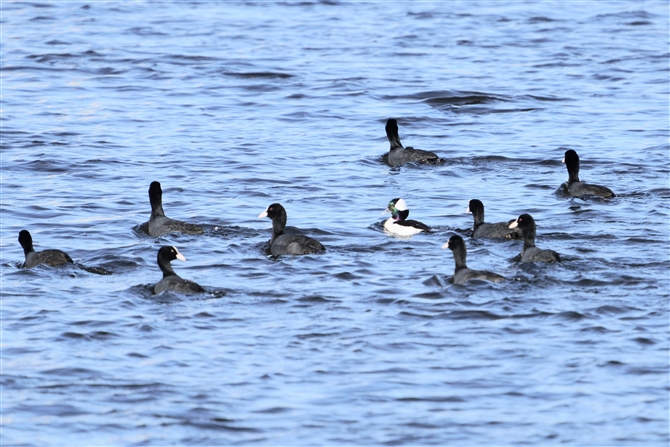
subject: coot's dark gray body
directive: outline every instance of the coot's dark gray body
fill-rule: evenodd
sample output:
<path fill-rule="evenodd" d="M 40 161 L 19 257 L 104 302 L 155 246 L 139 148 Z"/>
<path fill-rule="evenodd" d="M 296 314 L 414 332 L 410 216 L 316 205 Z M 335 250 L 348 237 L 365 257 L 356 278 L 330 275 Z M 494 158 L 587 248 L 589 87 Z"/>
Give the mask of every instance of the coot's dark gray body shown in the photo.
<path fill-rule="evenodd" d="M 536 228 L 536 224 L 532 216 L 528 214 L 521 214 L 515 221 L 510 224 L 510 228 L 515 228 L 517 227 L 521 229 L 524 242 L 523 248 L 521 254 L 521 262 L 556 262 L 560 261 L 560 257 L 558 253 L 549 249 L 540 249 L 535 246 Z"/>
<path fill-rule="evenodd" d="M 587 183 L 579 180 L 580 161 L 577 153 L 573 150 L 566 150 L 563 161 L 566 165 L 568 171 L 569 177 L 568 181 L 562 184 L 561 187 L 566 193 L 574 197 L 593 196 L 597 196 L 605 198 L 611 198 L 616 196 L 612 190 L 606 187 Z"/>
<path fill-rule="evenodd" d="M 175 259 L 184 261 L 185 259 L 174 246 L 164 246 L 159 249 L 157 256 L 157 262 L 159 267 L 163 273 L 163 278 L 153 287 L 153 293 L 158 294 L 167 291 L 190 294 L 193 293 L 201 293 L 206 290 L 196 283 L 182 278 L 177 275 L 172 268 L 170 262 Z"/>
<path fill-rule="evenodd" d="M 38 252 L 34 251 L 32 238 L 30 234 L 27 230 L 21 230 L 19 234 L 18 240 L 23 248 L 25 257 L 24 268 L 31 268 L 41 264 L 52 266 L 56 266 L 69 263 L 73 263 L 73 261 L 69 255 L 61 250 L 51 249 L 40 251 Z"/>
<path fill-rule="evenodd" d="M 517 228 L 513 229 L 509 228 L 511 221 L 506 223 L 502 222 L 498 223 L 484 223 L 484 205 L 479 199 L 471 199 L 469 203 L 467 212 L 473 213 L 474 223 L 472 238 L 495 238 L 516 239 L 521 238 L 521 231 Z"/>
<path fill-rule="evenodd" d="M 384 158 L 387 164 L 393 167 L 401 166 L 409 162 L 422 163 L 432 163 L 434 164 L 442 162 L 435 153 L 410 147 L 404 148 L 400 141 L 397 122 L 395 119 L 388 119 L 385 129 L 390 145 L 390 149 L 388 154 Z"/>
<path fill-rule="evenodd" d="M 150 184 L 149 193 L 150 201 L 152 210 L 147 229 L 149 235 L 156 237 L 175 232 L 189 234 L 203 234 L 203 228 L 197 225 L 171 219 L 165 216 L 162 206 L 162 190 L 159 182 L 155 181 Z"/>
<path fill-rule="evenodd" d="M 314 239 L 306 236 L 298 235 L 288 235 L 284 233 L 287 220 L 287 215 L 286 211 L 282 205 L 278 203 L 273 203 L 266 210 L 257 217 L 261 218 L 266 217 L 272 219 L 273 225 L 272 236 L 270 242 L 270 253 L 275 256 L 290 254 L 291 255 L 302 255 L 322 252 L 326 249 L 321 243 Z"/>
<path fill-rule="evenodd" d="M 461 236 L 453 235 L 449 240 L 442 248 L 448 248 L 452 250 L 455 262 L 455 269 L 453 279 L 453 284 L 464 284 L 470 280 L 475 279 L 488 280 L 486 281 L 496 282 L 505 281 L 504 277 L 495 273 L 483 270 L 474 270 L 467 267 L 466 262 L 466 258 L 467 254 L 464 242 Z"/>

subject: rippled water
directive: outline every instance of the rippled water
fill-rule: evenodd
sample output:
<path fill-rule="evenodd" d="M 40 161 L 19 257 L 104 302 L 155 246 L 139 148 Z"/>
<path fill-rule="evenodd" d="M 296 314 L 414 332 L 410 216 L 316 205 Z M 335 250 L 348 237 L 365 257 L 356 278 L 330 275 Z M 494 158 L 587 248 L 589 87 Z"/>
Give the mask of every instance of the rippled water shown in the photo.
<path fill-rule="evenodd" d="M 668 165 L 668 3 L 663 1 L 597 2 L 288 3 L 89 2 L 2 2 L 2 445 L 380 445 L 668 445 L 669 170 Z M 487 221 L 503 221 L 529 211 L 538 222 L 538 245 L 558 251 L 565 261 L 555 266 L 512 263 L 522 243 L 468 239 L 473 219 L 464 212 L 471 197 L 484 201 Z M 328 247 L 324 255 L 271 259 L 264 254 L 271 221 L 256 218 L 272 201 L 285 204 L 289 223 Z M 188 260 L 174 266 L 178 273 L 207 287 L 206 296 L 150 295 L 150 288 L 161 276 L 154 259 L 159 245 L 176 245 Z M 140 226 L 149 219 L 148 185 L 153 179 L 162 182 L 166 215 L 206 226 L 205 235 L 150 238 Z M 410 166 L 392 170 L 379 161 L 389 147 L 383 128 L 388 117 L 398 118 L 403 143 L 436 152 L 447 161 L 438 167 Z M 560 160 L 568 147 L 582 156 L 582 179 L 611 187 L 619 196 L 611 201 L 570 199 L 555 191 L 568 175 Z M 493 270 L 511 279 L 501 284 L 475 282 L 456 287 L 447 281 L 454 268 L 451 252 L 440 248 L 454 231 L 466 237 L 469 267 Z M 81 266 L 108 270 L 112 275 L 97 275 L 79 267 L 19 269 L 24 255 L 16 239 L 21 228 L 31 231 L 37 249 L 62 248 Z M 412 217 L 436 228 L 433 232 L 399 240 L 383 233 L 380 213 L 395 196 L 407 200 Z"/>

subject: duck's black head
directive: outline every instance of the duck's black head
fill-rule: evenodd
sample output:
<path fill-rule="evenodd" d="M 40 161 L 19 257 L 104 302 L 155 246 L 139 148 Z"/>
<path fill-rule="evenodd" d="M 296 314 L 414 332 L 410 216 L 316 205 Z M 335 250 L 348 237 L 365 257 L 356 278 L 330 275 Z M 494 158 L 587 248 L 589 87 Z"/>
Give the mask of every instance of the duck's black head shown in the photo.
<path fill-rule="evenodd" d="M 390 211 L 394 220 L 402 221 L 408 218 L 409 212 L 407 208 L 406 202 L 401 198 L 393 198 L 389 203 L 387 207 L 387 211 Z"/>
<path fill-rule="evenodd" d="M 392 213 L 396 211 L 403 211 L 408 209 L 405 201 L 401 198 L 393 198 L 389 203 L 386 209 Z"/>

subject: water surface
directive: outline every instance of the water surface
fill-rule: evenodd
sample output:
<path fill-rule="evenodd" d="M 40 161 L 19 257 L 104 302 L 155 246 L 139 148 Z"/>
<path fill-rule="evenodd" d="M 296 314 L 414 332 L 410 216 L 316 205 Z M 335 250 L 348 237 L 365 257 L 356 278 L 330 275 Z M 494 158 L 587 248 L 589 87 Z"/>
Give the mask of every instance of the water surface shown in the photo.
<path fill-rule="evenodd" d="M 668 429 L 668 246 L 668 4 L 654 1 L 590 2 L 338 3 L 2 2 L 2 323 L 2 443 L 8 445 L 668 445 Z M 522 249 L 519 241 L 470 240 L 472 217 L 463 213 L 472 197 L 484 201 L 487 221 L 506 221 L 528 211 L 538 221 L 538 245 L 558 251 L 565 261 L 556 265 L 524 265 L 510 261 Z M 328 247 L 324 255 L 271 259 L 265 253 L 271 221 L 256 218 L 273 201 L 285 204 L 290 224 Z M 161 245 L 176 245 L 188 261 L 174 264 L 177 273 L 208 288 L 205 296 L 151 295 L 150 288 L 160 277 L 155 254 Z M 162 182 L 166 215 L 205 226 L 205 235 L 150 237 L 141 230 L 149 217 L 148 186 L 154 180 Z M 391 169 L 379 161 L 389 147 L 383 127 L 388 117 L 398 118 L 403 143 L 439 153 L 445 164 Z M 581 154 L 582 179 L 611 187 L 619 196 L 611 200 L 573 199 L 556 192 L 568 175 L 560 160 L 568 147 Z M 32 232 L 36 249 L 65 249 L 78 264 L 112 272 L 101 276 L 78 267 L 21 269 L 23 253 L 16 239 L 21 228 Z M 449 284 L 454 265 L 451 252 L 440 248 L 454 232 L 466 238 L 469 267 L 492 270 L 510 279 L 504 283 Z M 412 217 L 434 227 L 434 232 L 400 240 L 383 233 L 380 213 L 395 196 L 407 200 Z"/>

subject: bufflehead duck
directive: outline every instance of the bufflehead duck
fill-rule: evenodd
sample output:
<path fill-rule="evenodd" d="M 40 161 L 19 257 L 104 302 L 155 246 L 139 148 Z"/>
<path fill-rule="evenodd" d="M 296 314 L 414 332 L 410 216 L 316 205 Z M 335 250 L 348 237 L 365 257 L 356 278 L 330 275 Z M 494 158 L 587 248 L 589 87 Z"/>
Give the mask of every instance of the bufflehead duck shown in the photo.
<path fill-rule="evenodd" d="M 384 229 L 390 233 L 401 236 L 410 236 L 425 231 L 430 231 L 430 227 L 416 220 L 407 220 L 409 213 L 409 211 L 405 202 L 402 198 L 395 198 L 389 202 L 387 209 L 382 212 L 382 214 L 389 212 L 391 212 L 392 216 L 384 222 Z"/>

